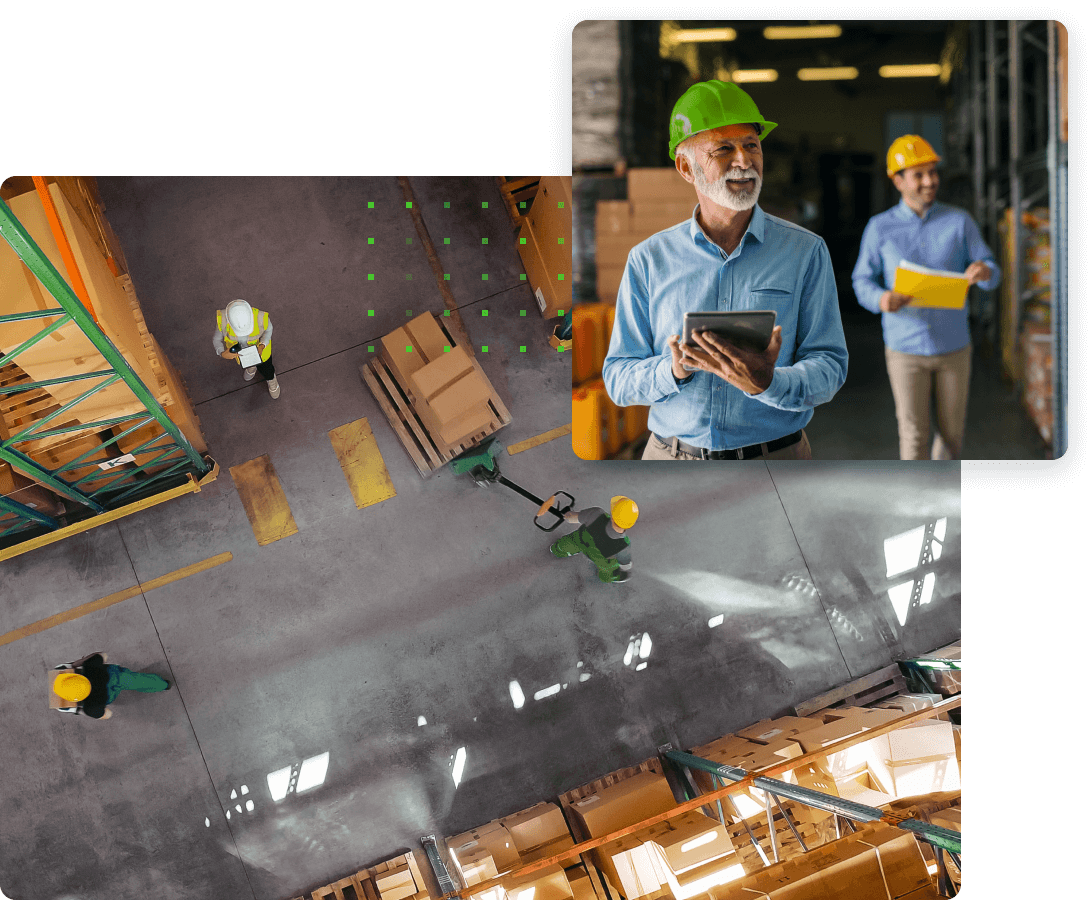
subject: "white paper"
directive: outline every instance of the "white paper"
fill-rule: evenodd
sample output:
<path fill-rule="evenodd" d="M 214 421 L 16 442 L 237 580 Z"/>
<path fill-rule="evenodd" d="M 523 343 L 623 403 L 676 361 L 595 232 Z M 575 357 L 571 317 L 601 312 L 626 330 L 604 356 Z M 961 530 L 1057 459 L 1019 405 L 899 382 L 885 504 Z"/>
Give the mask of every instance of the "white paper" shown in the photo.
<path fill-rule="evenodd" d="M 242 348 L 239 353 L 240 360 L 243 366 L 249 367 L 258 365 L 261 361 L 259 350 L 255 347 L 250 347 Z"/>
<path fill-rule="evenodd" d="M 961 272 L 955 272 L 933 269 L 905 260 L 901 260 L 898 267 L 904 269 L 926 275 L 967 280 L 967 276 Z"/>

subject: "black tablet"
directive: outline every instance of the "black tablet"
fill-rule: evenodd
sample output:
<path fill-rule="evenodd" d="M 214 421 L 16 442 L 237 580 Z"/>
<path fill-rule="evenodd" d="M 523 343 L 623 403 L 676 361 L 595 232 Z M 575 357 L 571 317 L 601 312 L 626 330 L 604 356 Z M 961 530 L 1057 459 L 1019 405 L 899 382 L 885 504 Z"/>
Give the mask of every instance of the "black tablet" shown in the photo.
<path fill-rule="evenodd" d="M 776 319 L 776 313 L 772 310 L 740 311 L 688 312 L 684 314 L 682 344 L 697 346 L 692 336 L 694 332 L 711 331 L 742 348 L 762 353 L 769 345 Z"/>

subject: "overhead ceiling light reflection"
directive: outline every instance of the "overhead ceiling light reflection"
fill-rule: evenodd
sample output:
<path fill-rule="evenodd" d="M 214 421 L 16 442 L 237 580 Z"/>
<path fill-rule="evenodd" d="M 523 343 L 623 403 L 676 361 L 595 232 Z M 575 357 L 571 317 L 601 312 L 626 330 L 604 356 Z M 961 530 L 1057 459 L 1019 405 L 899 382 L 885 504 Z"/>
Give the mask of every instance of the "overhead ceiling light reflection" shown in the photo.
<path fill-rule="evenodd" d="M 513 679 L 509 685 L 509 689 L 512 701 L 515 709 L 519 709 L 523 707 L 525 702 L 525 695 L 518 681 Z"/>
<path fill-rule="evenodd" d="M 547 688 L 541 690 L 534 693 L 534 700 L 540 700 L 556 694 L 560 692 L 561 688 L 561 684 L 555 684 Z"/>
<path fill-rule="evenodd" d="M 942 67 L 938 62 L 934 64 L 896 65 L 883 65 L 878 70 L 878 74 L 884 78 L 931 77 L 937 77 L 941 75 Z"/>
<path fill-rule="evenodd" d="M 675 43 L 687 43 L 732 41 L 736 39 L 738 33 L 732 28 L 724 27 L 722 28 L 692 29 L 681 29 L 672 33 L 671 38 Z"/>
<path fill-rule="evenodd" d="M 947 528 L 947 518 L 945 517 L 937 520 L 934 527 L 934 536 L 937 540 L 944 541 Z"/>
<path fill-rule="evenodd" d="M 639 655 L 640 659 L 646 659 L 650 655 L 652 647 L 652 641 L 648 633 L 644 633 L 640 642 L 639 643 Z"/>
<path fill-rule="evenodd" d="M 327 751 L 319 755 L 304 760 L 301 765 L 295 792 L 301 792 L 318 786 L 324 782 L 329 764 L 329 752 Z"/>
<path fill-rule="evenodd" d="M 289 789 L 292 769 L 291 765 L 273 772 L 266 776 L 269 789 L 273 801 L 278 801 L 283 799 L 287 794 Z"/>
<path fill-rule="evenodd" d="M 803 39 L 836 38 L 842 35 L 842 26 L 832 24 L 830 25 L 798 26 L 770 26 L 765 28 L 763 32 L 764 38 L 769 40 L 786 39 Z"/>
<path fill-rule="evenodd" d="M 467 753 L 466 748 L 462 746 L 456 750 L 453 766 L 452 777 L 456 787 L 459 786 L 464 770 L 467 758 Z"/>
<path fill-rule="evenodd" d="M 859 73 L 855 67 L 823 67 L 821 68 L 803 68 L 797 71 L 798 80 L 807 81 L 851 80 L 857 78 Z"/>
<path fill-rule="evenodd" d="M 884 548 L 888 579 L 907 571 L 917 568 L 919 561 L 925 534 L 924 525 L 884 540 Z"/>
<path fill-rule="evenodd" d="M 708 620 L 708 627 L 713 628 L 723 624 L 724 620 L 724 614 L 720 614 L 715 616 Z"/>
<path fill-rule="evenodd" d="M 775 82 L 778 77 L 778 72 L 773 69 L 762 69 L 742 70 L 738 69 L 731 72 L 731 80 L 735 83 Z"/>

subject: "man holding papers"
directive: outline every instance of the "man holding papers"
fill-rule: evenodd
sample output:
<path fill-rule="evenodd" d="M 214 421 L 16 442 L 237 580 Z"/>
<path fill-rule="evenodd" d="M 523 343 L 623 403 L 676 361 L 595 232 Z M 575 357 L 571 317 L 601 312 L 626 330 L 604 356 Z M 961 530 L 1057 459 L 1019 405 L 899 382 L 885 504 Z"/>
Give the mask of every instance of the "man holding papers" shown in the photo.
<path fill-rule="evenodd" d="M 895 402 L 902 459 L 957 459 L 961 458 L 969 381 L 971 349 L 966 302 L 967 287 L 973 283 L 988 291 L 998 286 L 1001 273 L 974 220 L 961 209 L 936 202 L 939 157 L 928 142 L 913 134 L 894 140 L 887 154 L 887 171 L 901 195 L 900 204 L 871 218 L 863 233 L 859 257 L 851 279 L 860 305 L 882 316 L 887 366 Z M 936 396 L 936 435 L 930 448 L 930 395 Z"/>
<path fill-rule="evenodd" d="M 243 369 L 244 380 L 250 381 L 259 373 L 267 383 L 269 393 L 272 399 L 279 399 L 280 390 L 274 366 L 270 360 L 273 327 L 267 312 L 251 307 L 249 303 L 241 298 L 229 302 L 224 310 L 217 311 L 217 329 L 213 336 L 213 345 L 217 353 L 223 358 L 236 361 Z"/>

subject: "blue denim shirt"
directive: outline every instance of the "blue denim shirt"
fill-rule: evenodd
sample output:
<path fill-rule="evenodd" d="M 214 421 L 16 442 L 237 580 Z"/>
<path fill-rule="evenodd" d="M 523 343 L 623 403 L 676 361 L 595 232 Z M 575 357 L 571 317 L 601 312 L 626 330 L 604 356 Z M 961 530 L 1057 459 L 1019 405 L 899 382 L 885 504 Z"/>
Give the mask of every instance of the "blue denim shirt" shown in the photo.
<path fill-rule="evenodd" d="M 871 218 L 863 233 L 859 257 L 852 274 L 853 288 L 860 304 L 874 313 L 881 312 L 879 305 L 881 295 L 893 286 L 896 267 L 902 259 L 943 271 L 964 272 L 973 261 L 985 262 L 994 273 L 988 281 L 979 283 L 979 287 L 989 291 L 1000 283 L 1001 273 L 975 222 L 963 209 L 934 202 L 921 218 L 902 200 L 896 206 Z M 885 345 L 895 351 L 914 355 L 929 356 L 959 351 L 970 343 L 967 308 L 955 310 L 913 307 L 909 304 L 894 313 L 881 313 Z"/>
<path fill-rule="evenodd" d="M 823 240 L 803 228 L 764 213 L 758 205 L 737 249 L 728 255 L 707 237 L 693 213 L 692 218 L 645 240 L 630 251 L 617 299 L 615 322 L 602 374 L 608 393 L 616 405 L 649 405 L 649 427 L 653 432 L 711 450 L 733 449 L 784 437 L 809 423 L 816 405 L 829 401 L 845 382 L 848 359 L 830 256 Z M 681 333 L 685 311 L 758 310 L 775 310 L 776 324 L 782 326 L 782 343 L 771 385 L 761 394 L 749 395 L 717 376 L 701 371 L 678 383 L 673 376 L 668 336 Z"/>

